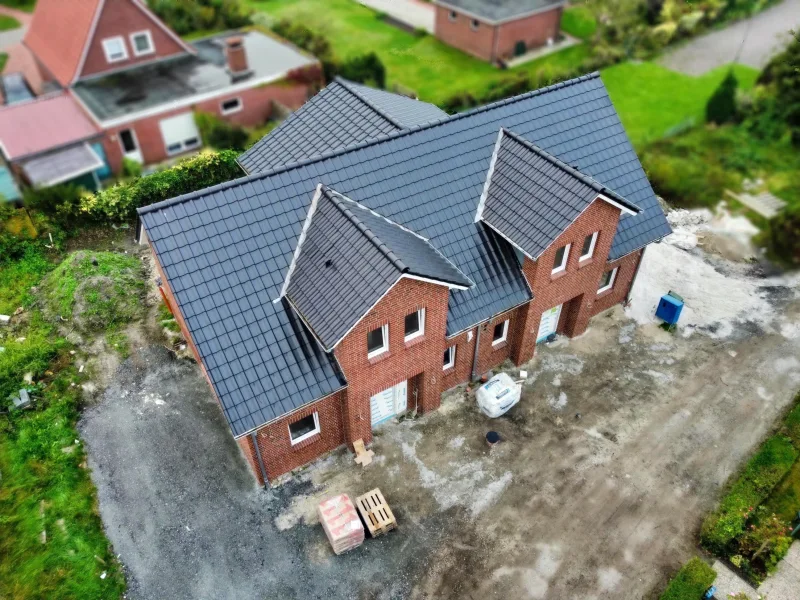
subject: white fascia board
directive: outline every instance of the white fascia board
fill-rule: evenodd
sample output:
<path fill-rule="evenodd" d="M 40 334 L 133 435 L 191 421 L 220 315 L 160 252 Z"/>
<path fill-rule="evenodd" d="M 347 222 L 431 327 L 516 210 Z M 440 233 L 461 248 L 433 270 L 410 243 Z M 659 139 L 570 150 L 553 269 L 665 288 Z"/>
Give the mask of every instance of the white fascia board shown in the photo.
<path fill-rule="evenodd" d="M 611 199 L 603 194 L 599 194 L 598 199 L 602 200 L 613 206 L 618 209 L 622 212 L 634 216 L 640 214 L 623 205 Z"/>
<path fill-rule="evenodd" d="M 401 279 L 403 278 L 425 282 L 446 287 L 450 289 L 463 290 L 471 289 L 468 287 L 450 283 L 443 281 L 410 274 L 402 274 Z"/>
<path fill-rule="evenodd" d="M 495 144 L 484 186 L 475 215 L 474 222 L 479 222 L 482 218 L 483 213 L 491 182 L 492 176 L 494 172 L 497 159 L 504 132 L 503 128 L 501 127 Z"/>
<path fill-rule="evenodd" d="M 140 0 L 131 0 L 133 4 L 143 12 L 146 16 L 169 36 L 188 52 L 191 54 L 197 54 L 197 50 L 192 46 L 179 37 L 176 33 L 166 26 L 164 22 L 159 19 L 152 11 L 140 2 Z"/>
<path fill-rule="evenodd" d="M 85 65 L 85 63 L 91 43 L 94 39 L 99 19 L 105 5 L 105 0 L 101 0 L 97 7 L 90 27 L 89 34 L 84 41 L 84 45 L 81 54 L 78 67 L 73 75 L 70 83 L 73 84 L 79 79 Z"/>
<path fill-rule="evenodd" d="M 278 298 L 274 299 L 272 303 L 277 303 L 285 296 L 294 270 L 301 251 L 302 246 L 305 239 L 318 205 L 319 200 L 322 194 L 322 184 L 318 183 L 307 216 L 305 220 L 296 246 L 295 251 Z"/>

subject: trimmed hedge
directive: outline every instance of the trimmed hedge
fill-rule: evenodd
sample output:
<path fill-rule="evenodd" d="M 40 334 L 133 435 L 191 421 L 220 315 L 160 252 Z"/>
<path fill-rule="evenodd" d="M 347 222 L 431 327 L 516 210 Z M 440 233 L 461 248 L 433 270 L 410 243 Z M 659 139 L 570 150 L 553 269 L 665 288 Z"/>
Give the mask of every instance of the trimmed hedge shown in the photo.
<path fill-rule="evenodd" d="M 135 218 L 137 208 L 219 184 L 245 175 L 236 160 L 239 153 L 231 150 L 224 150 L 219 152 L 206 152 L 182 161 L 170 168 L 134 180 L 123 182 L 92 195 L 82 198 L 80 210 L 84 215 L 97 220 L 124 221 Z"/>
<path fill-rule="evenodd" d="M 798 451 L 787 436 L 779 434 L 769 438 L 747 464 L 744 470 L 721 501 L 719 508 L 704 520 L 701 530 L 701 544 L 717 555 L 726 556 L 732 542 L 743 534 L 748 517 L 758 505 L 766 499 L 771 491 L 789 471 L 798 457 Z"/>
<path fill-rule="evenodd" d="M 684 565 L 670 582 L 664 593 L 660 596 L 660 600 L 699 600 L 712 584 L 716 578 L 716 572 L 700 558 L 694 557 Z"/>

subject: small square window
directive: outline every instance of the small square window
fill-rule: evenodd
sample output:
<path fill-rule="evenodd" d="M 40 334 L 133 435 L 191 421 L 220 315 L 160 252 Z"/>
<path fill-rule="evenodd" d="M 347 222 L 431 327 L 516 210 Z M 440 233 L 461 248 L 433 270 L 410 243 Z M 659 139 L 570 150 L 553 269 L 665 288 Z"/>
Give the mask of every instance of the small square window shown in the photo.
<path fill-rule="evenodd" d="M 150 31 L 142 31 L 131 34 L 130 39 L 133 52 L 136 57 L 154 53 L 155 49 Z"/>
<path fill-rule="evenodd" d="M 585 237 L 581 251 L 580 260 L 585 260 L 592 257 L 595 248 L 596 242 L 598 235 L 598 231 L 593 233 Z"/>
<path fill-rule="evenodd" d="M 452 22 L 456 22 L 458 17 L 458 13 L 456 11 L 452 11 L 452 9 L 449 13 L 449 20 Z"/>
<path fill-rule="evenodd" d="M 242 103 L 241 99 L 237 97 L 225 101 L 221 103 L 221 114 L 224 115 L 232 114 L 238 112 L 242 110 Z"/>
<path fill-rule="evenodd" d="M 508 331 L 509 322 L 510 321 L 506 320 L 502 322 L 495 325 L 493 333 L 492 344 L 495 345 L 499 344 L 507 339 L 507 335 Z"/>
<path fill-rule="evenodd" d="M 127 51 L 123 37 L 119 36 L 105 39 L 102 42 L 103 48 L 107 62 L 112 63 L 126 60 L 128 57 Z"/>
<path fill-rule="evenodd" d="M 405 341 L 411 340 L 424 334 L 424 309 L 420 309 L 410 314 L 405 316 Z"/>
<path fill-rule="evenodd" d="M 449 347 L 444 351 L 443 362 L 443 371 L 454 367 L 455 363 L 456 349 L 456 345 Z"/>
<path fill-rule="evenodd" d="M 613 288 L 614 283 L 618 268 L 615 268 L 610 271 L 606 271 L 602 276 L 599 285 L 598 294 L 609 290 Z"/>
<path fill-rule="evenodd" d="M 472 19 L 470 25 L 470 26 L 473 31 L 477 31 L 478 30 L 480 26 L 480 22 L 476 19 Z"/>
<path fill-rule="evenodd" d="M 320 430 L 318 414 L 316 412 L 288 425 L 290 436 L 290 440 L 292 444 L 296 444 L 317 434 Z"/>
<path fill-rule="evenodd" d="M 556 251 L 552 273 L 556 273 L 565 270 L 567 265 L 569 254 L 571 244 L 567 244 L 567 245 L 560 248 Z"/>
<path fill-rule="evenodd" d="M 387 351 L 388 349 L 388 325 L 384 325 L 371 331 L 367 334 L 368 358 L 371 358 Z"/>

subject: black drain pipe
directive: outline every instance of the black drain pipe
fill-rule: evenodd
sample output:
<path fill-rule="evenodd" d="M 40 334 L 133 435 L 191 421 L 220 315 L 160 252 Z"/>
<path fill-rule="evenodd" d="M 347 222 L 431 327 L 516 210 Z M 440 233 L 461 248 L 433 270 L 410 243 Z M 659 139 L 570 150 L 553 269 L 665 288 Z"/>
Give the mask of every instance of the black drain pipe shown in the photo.
<path fill-rule="evenodd" d="M 254 446 L 257 460 L 264 483 L 264 487 L 266 490 L 269 486 L 269 484 L 265 468 L 259 446 L 257 440 L 257 434 L 254 430 L 251 434 L 251 439 Z"/>
<path fill-rule="evenodd" d="M 476 339 L 471 378 L 473 381 L 478 379 L 477 369 L 478 363 L 480 343 L 480 339 L 481 325 L 483 324 L 478 324 L 476 327 Z"/>

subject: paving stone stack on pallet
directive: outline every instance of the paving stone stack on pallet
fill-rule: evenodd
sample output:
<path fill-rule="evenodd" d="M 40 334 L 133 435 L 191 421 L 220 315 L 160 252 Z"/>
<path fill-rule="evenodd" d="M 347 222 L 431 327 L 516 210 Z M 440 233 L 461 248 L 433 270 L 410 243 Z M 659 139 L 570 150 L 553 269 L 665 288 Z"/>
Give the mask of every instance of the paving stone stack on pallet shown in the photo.
<path fill-rule="evenodd" d="M 320 521 L 334 551 L 338 555 L 361 545 L 365 537 L 363 526 L 352 501 L 345 493 L 326 500 L 319 504 L 318 511 Z"/>

